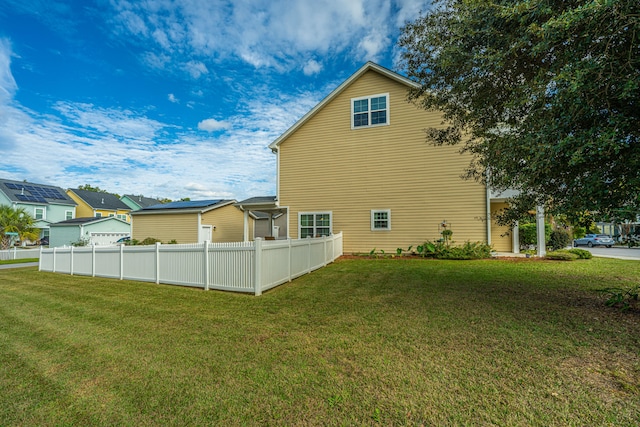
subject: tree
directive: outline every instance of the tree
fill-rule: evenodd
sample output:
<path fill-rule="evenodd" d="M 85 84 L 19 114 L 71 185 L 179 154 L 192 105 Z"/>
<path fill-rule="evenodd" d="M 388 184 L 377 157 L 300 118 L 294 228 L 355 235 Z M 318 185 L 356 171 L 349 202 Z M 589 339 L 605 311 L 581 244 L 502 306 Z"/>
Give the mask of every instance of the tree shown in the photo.
<path fill-rule="evenodd" d="M 37 231 L 34 227 L 34 219 L 28 214 L 24 208 L 14 208 L 5 204 L 0 207 L 0 247 L 3 249 L 8 249 L 11 243 L 11 236 L 6 233 L 18 233 L 19 239 L 24 240 L 25 238 L 34 239 L 38 237 Z"/>
<path fill-rule="evenodd" d="M 538 0 L 520 1 L 436 0 L 432 10 L 404 27 L 399 43 L 403 50 L 401 68 L 422 86 L 410 92 L 409 98 L 423 108 L 442 110 L 446 126 L 442 129 L 427 128 L 427 140 L 435 144 L 460 144 L 473 158 L 466 177 L 476 179 L 499 191 L 510 188 L 520 191 L 506 217 L 514 220 L 533 206 L 544 203 L 551 212 L 597 211 L 604 214 L 621 207 L 638 210 L 640 206 L 640 37 L 640 3 L 636 0 Z"/>

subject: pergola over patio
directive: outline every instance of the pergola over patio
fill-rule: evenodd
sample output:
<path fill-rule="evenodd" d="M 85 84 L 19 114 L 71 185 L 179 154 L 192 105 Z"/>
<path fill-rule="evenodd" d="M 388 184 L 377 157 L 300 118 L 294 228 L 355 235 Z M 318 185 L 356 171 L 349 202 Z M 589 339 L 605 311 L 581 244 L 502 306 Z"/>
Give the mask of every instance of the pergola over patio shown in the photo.
<path fill-rule="evenodd" d="M 239 208 L 244 212 L 244 241 L 249 241 L 249 214 L 252 212 L 261 212 L 267 214 L 269 217 L 269 229 L 273 231 L 273 218 L 275 215 L 287 213 L 287 207 L 279 207 L 276 196 L 260 196 L 246 199 L 235 204 Z"/>

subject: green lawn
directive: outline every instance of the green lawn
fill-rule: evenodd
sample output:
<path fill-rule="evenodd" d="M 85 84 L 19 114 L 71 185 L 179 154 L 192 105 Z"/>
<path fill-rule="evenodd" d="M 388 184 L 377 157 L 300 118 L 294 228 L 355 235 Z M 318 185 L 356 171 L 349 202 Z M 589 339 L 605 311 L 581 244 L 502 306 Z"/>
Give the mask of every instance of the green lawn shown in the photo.
<path fill-rule="evenodd" d="M 0 426 L 128 425 L 365 425 L 636 426 L 640 417 L 640 312 L 624 312 L 604 306 L 602 296 L 593 291 L 606 285 L 630 286 L 640 283 L 640 262 L 598 259 L 571 262 L 487 260 L 479 261 L 388 260 L 341 260 L 258 297 L 164 285 L 42 273 L 34 269 L 0 270 Z"/>

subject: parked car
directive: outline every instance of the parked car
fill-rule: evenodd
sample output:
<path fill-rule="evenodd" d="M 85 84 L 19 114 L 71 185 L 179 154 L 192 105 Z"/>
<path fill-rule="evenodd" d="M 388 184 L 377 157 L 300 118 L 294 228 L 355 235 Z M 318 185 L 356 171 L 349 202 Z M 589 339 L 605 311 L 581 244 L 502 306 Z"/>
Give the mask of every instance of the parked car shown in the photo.
<path fill-rule="evenodd" d="M 48 246 L 49 244 L 49 237 L 44 237 L 37 243 L 40 245 L 44 246 Z"/>
<path fill-rule="evenodd" d="M 131 240 L 130 236 L 126 236 L 117 240 L 116 243 L 126 243 L 130 241 Z"/>
<path fill-rule="evenodd" d="M 573 240 L 573 246 L 576 247 L 581 245 L 585 245 L 589 247 L 598 246 L 605 246 L 609 248 L 613 246 L 615 242 L 609 235 L 603 234 L 587 234 L 582 238 Z"/>

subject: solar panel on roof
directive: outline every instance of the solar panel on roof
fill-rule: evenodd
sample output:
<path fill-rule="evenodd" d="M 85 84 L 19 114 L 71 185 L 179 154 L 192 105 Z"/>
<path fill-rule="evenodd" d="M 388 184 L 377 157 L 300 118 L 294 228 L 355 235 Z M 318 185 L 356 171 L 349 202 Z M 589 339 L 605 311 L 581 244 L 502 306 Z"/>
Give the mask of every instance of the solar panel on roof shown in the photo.
<path fill-rule="evenodd" d="M 19 189 L 21 188 L 17 185 L 13 183 L 7 183 L 5 184 L 7 188 L 12 189 Z"/>

